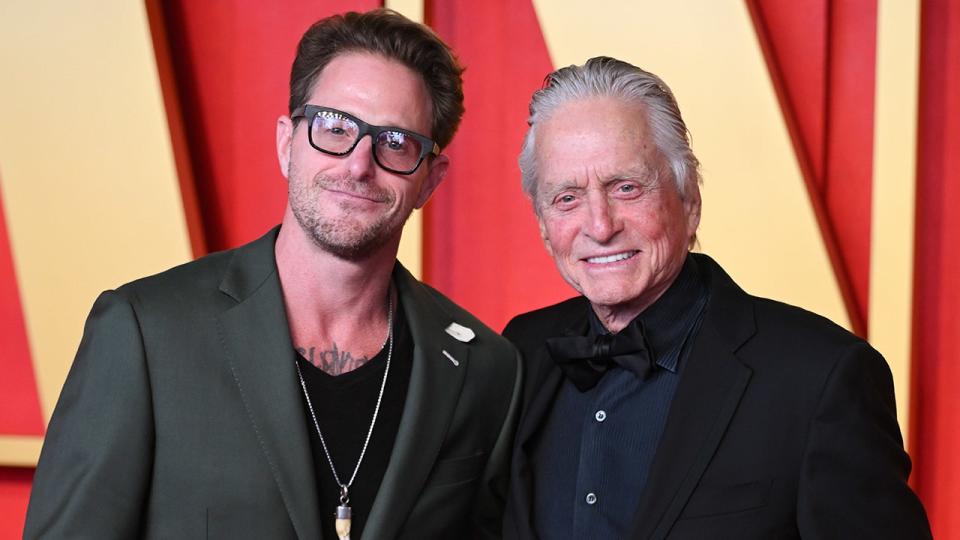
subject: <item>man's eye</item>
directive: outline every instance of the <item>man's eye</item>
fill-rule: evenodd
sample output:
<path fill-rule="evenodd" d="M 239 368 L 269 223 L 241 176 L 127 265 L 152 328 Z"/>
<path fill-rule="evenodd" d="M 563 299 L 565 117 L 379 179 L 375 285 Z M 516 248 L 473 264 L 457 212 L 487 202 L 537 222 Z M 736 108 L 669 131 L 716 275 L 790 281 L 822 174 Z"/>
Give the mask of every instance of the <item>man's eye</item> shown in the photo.
<path fill-rule="evenodd" d="M 555 200 L 556 204 L 563 205 L 570 205 L 576 201 L 576 197 L 571 194 L 566 194 L 560 196 Z"/>
<path fill-rule="evenodd" d="M 636 196 L 642 194 L 642 187 L 635 182 L 623 182 L 616 185 L 614 189 L 613 193 L 617 195 L 630 196 Z"/>
<path fill-rule="evenodd" d="M 318 126 L 323 133 L 334 136 L 341 136 L 348 135 L 353 131 L 355 131 L 354 126 L 350 121 L 338 115 L 330 114 L 320 114 L 317 119 Z"/>
<path fill-rule="evenodd" d="M 410 145 L 405 134 L 398 132 L 386 132 L 382 137 L 382 146 L 386 147 L 389 150 L 395 152 L 405 152 L 410 151 Z"/>

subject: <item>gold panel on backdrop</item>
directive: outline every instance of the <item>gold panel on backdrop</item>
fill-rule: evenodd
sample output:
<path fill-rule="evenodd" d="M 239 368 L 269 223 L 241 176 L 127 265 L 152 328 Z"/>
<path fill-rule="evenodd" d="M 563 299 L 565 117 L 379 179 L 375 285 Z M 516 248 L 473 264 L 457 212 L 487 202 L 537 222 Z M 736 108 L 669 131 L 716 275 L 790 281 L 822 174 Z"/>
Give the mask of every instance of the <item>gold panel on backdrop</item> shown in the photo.
<path fill-rule="evenodd" d="M 909 440 L 908 434 L 911 346 L 916 182 L 915 178 L 916 164 L 919 63 L 919 0 L 881 0 L 878 5 L 877 80 L 875 111 L 874 179 L 873 190 L 869 311 L 869 334 L 871 343 L 886 357 L 893 371 L 898 404 L 898 418 L 905 440 Z"/>
<path fill-rule="evenodd" d="M 189 260 L 191 254 L 144 2 L 113 0 L 98 2 L 95 10 L 85 3 L 39 0 L 0 3 L 0 119 L 0 163 L 10 239 L 44 418 L 49 418 L 78 345 L 87 312 L 100 291 Z M 40 439 L 0 435 L 0 464 L 34 464 Z"/>

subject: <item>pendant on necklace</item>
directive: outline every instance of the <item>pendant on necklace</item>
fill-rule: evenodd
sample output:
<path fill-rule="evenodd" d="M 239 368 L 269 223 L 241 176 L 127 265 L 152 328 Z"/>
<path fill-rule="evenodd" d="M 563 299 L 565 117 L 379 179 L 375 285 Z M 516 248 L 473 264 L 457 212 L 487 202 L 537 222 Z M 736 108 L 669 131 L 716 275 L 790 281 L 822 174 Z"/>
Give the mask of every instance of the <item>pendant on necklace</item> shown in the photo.
<path fill-rule="evenodd" d="M 350 540 L 350 536 L 352 520 L 352 511 L 349 505 L 349 498 L 348 487 L 345 485 L 341 485 L 340 505 L 337 507 L 335 515 L 335 530 L 340 540 Z"/>
<path fill-rule="evenodd" d="M 351 520 L 351 506 L 341 505 L 336 508 L 336 514 L 335 527 L 339 540 L 350 540 Z"/>

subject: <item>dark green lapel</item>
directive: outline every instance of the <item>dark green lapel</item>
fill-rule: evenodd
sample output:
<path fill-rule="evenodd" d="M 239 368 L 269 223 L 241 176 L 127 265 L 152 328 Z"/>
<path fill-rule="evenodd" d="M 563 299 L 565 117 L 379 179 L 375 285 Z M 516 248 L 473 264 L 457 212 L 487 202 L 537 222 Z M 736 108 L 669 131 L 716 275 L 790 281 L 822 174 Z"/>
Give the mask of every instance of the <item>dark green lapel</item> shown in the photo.
<path fill-rule="evenodd" d="M 457 321 L 439 304 L 428 290 L 397 262 L 393 277 L 414 343 L 413 363 L 410 383 L 398 433 L 388 466 L 365 528 L 371 535 L 375 530 L 377 538 L 395 538 L 412 509 L 436 461 L 459 399 L 469 362 L 469 345 L 452 337 L 445 329 L 455 321 L 470 327 L 465 321 Z"/>
<path fill-rule="evenodd" d="M 753 308 L 746 296 L 713 260 L 697 254 L 699 263 L 707 269 L 710 281 L 710 297 L 704 321 L 681 377 L 669 414 L 634 521 L 632 539 L 665 538 L 688 500 L 713 456 L 737 408 L 753 372 L 736 357 L 736 351 L 756 332 Z"/>
<path fill-rule="evenodd" d="M 293 351 L 274 254 L 274 247 L 278 227 L 262 238 L 237 250 L 220 285 L 221 291 L 236 300 L 237 304 L 217 317 L 219 337 L 231 372 L 239 389 L 249 420 L 272 472 L 298 537 L 305 539 L 320 539 L 320 528 L 317 513 L 318 503 L 309 440 L 305 425 L 299 387 L 296 382 Z"/>

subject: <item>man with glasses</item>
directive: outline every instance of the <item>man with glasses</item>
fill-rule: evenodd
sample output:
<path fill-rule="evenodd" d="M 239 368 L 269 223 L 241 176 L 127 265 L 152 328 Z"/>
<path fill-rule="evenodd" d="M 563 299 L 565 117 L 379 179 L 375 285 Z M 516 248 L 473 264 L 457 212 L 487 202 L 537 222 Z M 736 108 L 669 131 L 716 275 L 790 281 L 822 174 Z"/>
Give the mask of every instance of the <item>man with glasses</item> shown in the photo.
<path fill-rule="evenodd" d="M 289 114 L 278 119 L 276 142 L 280 170 L 288 181 L 288 203 L 280 226 L 249 245 L 207 257 L 102 294 L 91 312 L 80 348 L 53 416 L 36 474 L 25 537 L 156 538 L 433 538 L 498 537 L 507 482 L 506 470 L 519 401 L 520 377 L 517 353 L 508 342 L 434 290 L 414 279 L 396 260 L 402 227 L 413 209 L 422 207 L 447 172 L 448 158 L 440 152 L 451 140 L 463 113 L 461 70 L 450 50 L 428 29 L 387 10 L 331 17 L 312 25 L 300 42 L 291 75 Z"/>
<path fill-rule="evenodd" d="M 699 165 L 673 94 L 659 77 L 614 58 L 600 57 L 552 72 L 530 103 L 529 127 L 520 157 L 524 189 L 532 201 L 544 243 L 564 279 L 583 295 L 512 319 L 504 332 L 523 353 L 526 368 L 524 406 L 512 463 L 512 485 L 505 517 L 505 539 L 727 539 L 824 538 L 919 539 L 931 537 L 923 508 L 907 483 L 910 466 L 898 429 L 890 371 L 880 354 L 859 338 L 819 316 L 770 300 L 749 296 L 708 256 L 690 253 L 700 221 Z"/>

